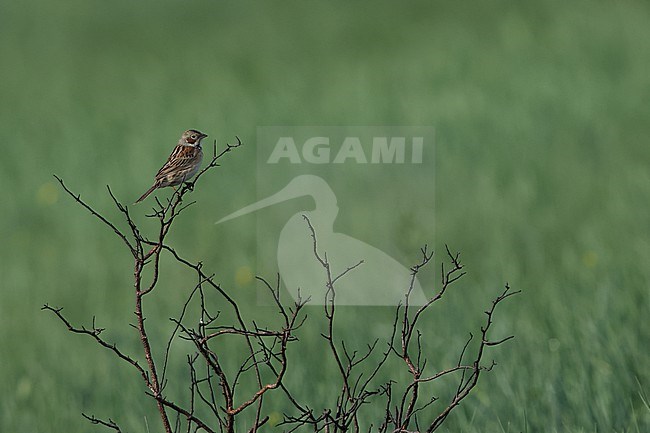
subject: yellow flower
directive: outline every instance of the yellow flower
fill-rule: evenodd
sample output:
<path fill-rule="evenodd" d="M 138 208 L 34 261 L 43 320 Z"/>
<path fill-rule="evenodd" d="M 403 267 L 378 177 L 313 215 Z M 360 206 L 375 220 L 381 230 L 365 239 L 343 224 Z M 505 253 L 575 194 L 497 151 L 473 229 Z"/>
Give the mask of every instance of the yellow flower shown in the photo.
<path fill-rule="evenodd" d="M 594 268 L 596 265 L 598 261 L 598 255 L 593 251 L 588 251 L 583 254 L 582 260 L 585 266 L 589 268 Z"/>
<path fill-rule="evenodd" d="M 235 281 L 238 286 L 244 286 L 249 284 L 253 279 L 253 274 L 249 266 L 240 266 L 235 273 Z"/>
<path fill-rule="evenodd" d="M 55 204 L 59 198 L 59 188 L 53 182 L 49 181 L 40 186 L 36 193 L 36 199 L 39 204 L 47 206 Z"/>

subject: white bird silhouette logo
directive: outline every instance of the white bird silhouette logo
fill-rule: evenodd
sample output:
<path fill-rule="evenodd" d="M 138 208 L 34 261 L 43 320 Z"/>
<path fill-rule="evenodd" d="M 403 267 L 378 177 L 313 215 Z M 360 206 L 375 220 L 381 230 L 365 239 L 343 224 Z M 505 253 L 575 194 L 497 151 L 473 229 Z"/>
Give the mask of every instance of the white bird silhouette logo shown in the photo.
<path fill-rule="evenodd" d="M 219 220 L 217 224 L 245 215 L 269 206 L 304 196 L 312 196 L 317 206 L 313 211 L 300 212 L 292 216 L 284 226 L 280 234 L 277 251 L 278 269 L 287 289 L 294 298 L 298 300 L 298 292 L 303 300 L 309 297 L 309 304 L 322 306 L 325 302 L 327 289 L 325 285 L 324 270 L 313 255 L 313 241 L 303 216 L 307 216 L 311 222 L 318 241 L 319 252 L 327 252 L 333 276 L 362 261 L 362 265 L 349 272 L 336 283 L 336 305 L 396 305 L 404 302 L 412 276 L 409 269 L 384 252 L 373 246 L 345 234 L 334 232 L 333 225 L 338 213 L 337 199 L 333 191 L 323 178 L 313 175 L 300 175 L 291 180 L 286 187 L 271 196 L 243 208 Z M 409 305 L 422 305 L 427 301 L 417 278 L 409 297 Z"/>

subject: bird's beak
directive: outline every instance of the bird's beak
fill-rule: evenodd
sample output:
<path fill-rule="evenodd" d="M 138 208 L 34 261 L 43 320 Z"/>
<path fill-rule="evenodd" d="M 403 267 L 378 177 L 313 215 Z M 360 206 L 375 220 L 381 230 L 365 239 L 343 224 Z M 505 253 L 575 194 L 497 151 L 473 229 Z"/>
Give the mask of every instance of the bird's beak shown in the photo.
<path fill-rule="evenodd" d="M 208 135 L 203 133 L 200 134 L 200 139 L 202 139 L 208 137 Z"/>

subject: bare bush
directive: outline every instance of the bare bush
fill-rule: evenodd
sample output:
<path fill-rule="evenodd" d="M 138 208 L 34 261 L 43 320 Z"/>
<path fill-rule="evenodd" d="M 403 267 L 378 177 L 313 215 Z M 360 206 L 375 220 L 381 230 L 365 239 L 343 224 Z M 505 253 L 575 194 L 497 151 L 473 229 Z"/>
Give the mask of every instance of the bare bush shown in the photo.
<path fill-rule="evenodd" d="M 305 215 L 306 233 L 312 237 L 314 259 L 322 266 L 326 297 L 322 311 L 327 330 L 323 333 L 324 350 L 333 358 L 336 368 L 330 381 L 338 389 L 336 398 L 322 407 L 311 407 L 309 402 L 301 401 L 288 387 L 286 378 L 291 372 L 288 349 L 300 343 L 296 334 L 307 318 L 305 300 L 299 298 L 288 305 L 281 298 L 282 289 L 279 275 L 273 283 L 261 277 L 257 277 L 270 295 L 277 312 L 277 326 L 263 326 L 245 317 L 235 299 L 215 281 L 215 275 L 204 270 L 202 262 L 193 262 L 180 255 L 166 240 L 175 220 L 189 205 L 182 202 L 206 172 L 217 166 L 223 156 L 242 144 L 239 140 L 218 154 L 215 141 L 213 157 L 207 166 L 199 172 L 192 183 L 181 186 L 164 203 L 157 199 L 153 213 L 147 216 L 156 220 L 158 227 L 155 236 L 145 236 L 132 218 L 128 207 L 121 203 L 108 187 L 108 193 L 129 227 L 128 231 L 122 230 L 65 185 L 62 179 L 55 176 L 65 191 L 78 203 L 117 235 L 133 257 L 135 324 L 142 351 L 139 355 L 128 354 L 103 337 L 104 329 L 96 326 L 94 316 L 90 326 L 75 326 L 64 316 L 61 308 L 44 305 L 42 309 L 52 312 L 71 332 L 86 335 L 136 371 L 146 386 L 146 395 L 155 402 L 165 432 L 198 431 L 231 433 L 244 430 L 254 433 L 270 421 L 264 410 L 264 398 L 270 392 L 286 401 L 287 412 L 277 426 L 284 431 L 308 430 L 329 432 L 368 431 L 390 432 L 435 431 L 471 392 L 477 384 L 480 374 L 493 368 L 494 361 L 484 365 L 483 359 L 487 349 L 502 344 L 513 336 L 494 340 L 488 337 L 497 305 L 515 293 L 507 286 L 492 302 L 486 313 L 485 321 L 477 335 L 480 340 L 472 346 L 473 334 L 459 351 L 457 364 L 429 373 L 422 342 L 425 335 L 419 324 L 431 308 L 464 273 L 458 254 L 453 254 L 447 249 L 448 265 L 442 263 L 440 287 L 425 304 L 417 307 L 409 305 L 410 295 L 419 272 L 432 262 L 433 254 L 426 246 L 422 249 L 420 262 L 411 268 L 410 288 L 402 304 L 395 308 L 390 335 L 372 342 L 361 352 L 349 348 L 344 338 L 335 335 L 337 282 L 362 263 L 353 264 L 340 274 L 333 275 L 327 253 L 320 250 L 317 237 L 310 220 Z M 167 341 L 152 341 L 146 327 L 160 326 L 154 317 L 146 317 L 142 306 L 160 283 L 160 257 L 164 252 L 195 274 L 196 282 L 177 318 L 173 318 L 174 330 Z M 166 394 L 170 357 L 184 356 L 188 369 L 186 398 L 176 400 Z M 425 390 L 424 386 L 444 377 L 457 375 L 457 383 L 451 398 L 437 410 L 432 409 L 438 399 Z M 407 369 L 410 379 L 405 383 L 381 379 L 380 372 L 391 361 Z M 181 355 L 172 352 L 172 342 L 178 338 L 191 342 L 195 350 Z M 122 432 L 116 421 L 83 414 L 91 423 Z M 381 417 L 372 420 L 361 410 L 369 405 L 380 409 Z M 243 349 L 235 355 L 227 338 L 236 338 Z M 231 321 L 223 324 L 221 310 L 228 310 Z M 255 391 L 240 396 L 243 383 Z M 151 269 L 151 278 L 146 281 L 143 274 L 145 268 Z M 239 365 L 233 370 L 225 366 L 234 359 Z M 153 346 L 164 354 L 161 358 L 154 357 Z M 197 309 L 189 308 L 192 303 L 198 305 Z"/>

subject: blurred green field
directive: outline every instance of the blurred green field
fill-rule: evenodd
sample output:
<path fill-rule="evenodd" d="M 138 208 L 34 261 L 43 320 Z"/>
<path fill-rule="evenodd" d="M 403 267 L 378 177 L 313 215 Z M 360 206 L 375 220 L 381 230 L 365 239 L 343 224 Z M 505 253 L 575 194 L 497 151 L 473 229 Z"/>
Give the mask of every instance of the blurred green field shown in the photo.
<path fill-rule="evenodd" d="M 135 373 L 84 338 L 71 335 L 40 307 L 47 302 L 62 307 L 74 322 L 89 324 L 92 316 L 123 349 L 137 351 L 137 337 L 125 323 L 132 322 L 131 262 L 117 239 L 60 192 L 51 174 L 61 175 L 70 187 L 116 220 L 105 185 L 129 203 L 142 192 L 181 131 L 194 126 L 223 141 L 239 135 L 247 145 L 229 156 L 194 195 L 200 203 L 185 215 L 171 238 L 190 259 L 204 261 L 256 318 L 266 319 L 273 311 L 255 305 L 255 219 L 241 219 L 227 231 L 212 225 L 217 218 L 256 200 L 255 141 L 257 125 L 431 125 L 436 127 L 436 207 L 397 223 L 379 216 L 372 230 L 384 233 L 380 249 L 417 258 L 418 248 L 427 242 L 461 251 L 469 273 L 438 308 L 429 325 L 438 339 L 429 342 L 435 363 L 454 362 L 446 348 L 458 346 L 479 323 L 486 304 L 506 282 L 524 292 L 498 312 L 495 336 L 514 332 L 515 340 L 489 353 L 499 364 L 441 429 L 452 432 L 650 432 L 650 287 L 650 6 L 645 2 L 421 2 L 398 8 L 394 3 L 299 2 L 111 1 L 0 2 L 0 181 L 3 186 L 0 263 L 0 432 L 93 431 L 80 411 L 115 420 L 127 431 L 160 431 L 155 411 Z M 309 367 L 322 358 L 316 326 L 305 330 L 292 384 L 311 384 L 299 392 L 323 405 L 331 370 L 312 372 Z M 194 283 L 190 274 L 169 268 L 148 312 L 166 324 Z M 386 308 L 345 308 L 340 328 L 353 343 L 385 333 Z M 336 221 L 341 232 L 358 223 L 353 208 Z M 179 365 L 176 378 L 181 381 L 187 373 Z M 138 220 L 151 229 L 141 210 Z M 288 215 L 301 206 L 287 204 Z M 152 331 L 158 339 L 169 329 Z"/>

